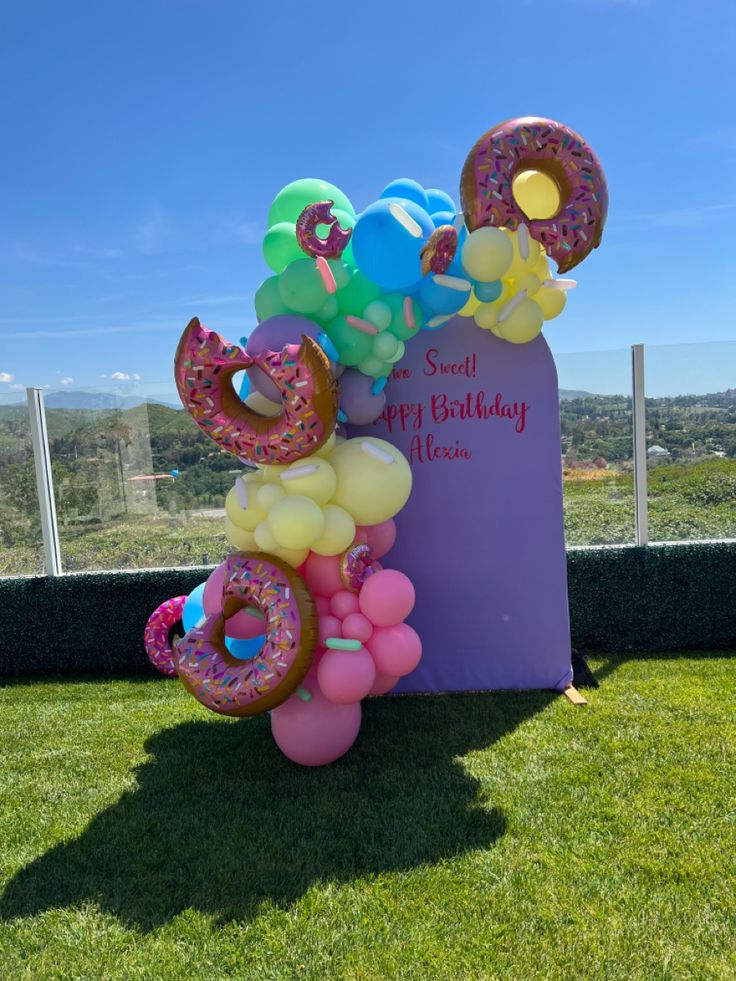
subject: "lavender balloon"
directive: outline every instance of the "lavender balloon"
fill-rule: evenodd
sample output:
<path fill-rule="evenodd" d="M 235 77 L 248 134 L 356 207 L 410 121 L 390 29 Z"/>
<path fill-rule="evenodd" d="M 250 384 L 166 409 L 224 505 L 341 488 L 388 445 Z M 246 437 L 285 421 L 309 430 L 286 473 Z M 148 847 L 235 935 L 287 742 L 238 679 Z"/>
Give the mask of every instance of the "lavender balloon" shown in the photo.
<path fill-rule="evenodd" d="M 302 335 L 306 335 L 317 341 L 322 329 L 317 323 L 305 317 L 292 314 L 279 314 L 261 321 L 255 328 L 247 339 L 245 346 L 246 353 L 253 356 L 265 350 L 279 351 L 287 344 L 300 343 Z M 275 385 L 259 367 L 251 367 L 247 371 L 252 386 L 264 396 L 277 403 L 281 403 L 281 394 Z"/>
<path fill-rule="evenodd" d="M 377 395 L 372 394 L 372 387 L 375 383 L 375 379 L 356 370 L 347 368 L 340 378 L 340 392 L 339 397 L 340 411 L 345 416 L 337 416 L 342 421 L 346 421 L 354 425 L 367 425 L 375 421 L 381 414 L 384 408 L 386 400 L 383 390 Z"/>

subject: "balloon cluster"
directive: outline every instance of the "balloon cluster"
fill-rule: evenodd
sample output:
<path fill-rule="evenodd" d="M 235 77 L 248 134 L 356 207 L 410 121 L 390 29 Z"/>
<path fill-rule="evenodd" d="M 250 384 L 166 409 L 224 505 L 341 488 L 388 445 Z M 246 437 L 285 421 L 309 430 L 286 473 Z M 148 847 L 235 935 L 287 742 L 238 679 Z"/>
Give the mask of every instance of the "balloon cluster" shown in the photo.
<path fill-rule="evenodd" d="M 148 621 L 145 640 L 150 659 L 164 673 L 178 673 L 188 690 L 211 710 L 232 715 L 253 715 L 270 710 L 274 739 L 287 756 L 303 765 L 322 765 L 344 754 L 358 735 L 363 697 L 387 692 L 420 662 L 422 642 L 405 620 L 414 606 L 414 588 L 405 574 L 380 566 L 397 535 L 393 519 L 409 498 L 412 477 L 408 463 L 396 446 L 372 437 L 347 438 L 338 424 L 368 425 L 384 411 L 386 382 L 419 330 L 438 330 L 459 313 L 510 344 L 528 344 L 563 309 L 573 281 L 554 278 L 548 256 L 563 273 L 583 260 L 600 242 L 608 201 L 604 175 L 590 147 L 575 132 L 551 120 L 524 116 L 488 131 L 470 151 L 460 180 L 461 211 L 450 195 L 407 178 L 392 181 L 360 215 L 340 188 L 318 179 L 297 180 L 281 190 L 271 205 L 262 252 L 273 273 L 255 292 L 257 325 L 239 348 L 193 319 L 183 333 L 175 358 L 175 377 L 183 405 L 205 434 L 249 466 L 226 497 L 226 534 L 235 551 L 191 595 L 162 603 Z M 181 609 L 185 638 L 172 640 Z M 239 398 L 232 382 L 245 370 Z"/>

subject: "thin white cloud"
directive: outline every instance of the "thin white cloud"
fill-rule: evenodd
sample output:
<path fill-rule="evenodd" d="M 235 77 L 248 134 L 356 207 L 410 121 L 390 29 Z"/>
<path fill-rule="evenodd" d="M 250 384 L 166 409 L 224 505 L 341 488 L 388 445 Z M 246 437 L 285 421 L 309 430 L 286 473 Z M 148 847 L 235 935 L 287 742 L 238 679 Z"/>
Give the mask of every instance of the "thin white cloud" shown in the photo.
<path fill-rule="evenodd" d="M 65 376 L 60 379 L 60 384 L 63 386 L 68 386 L 74 383 L 74 378 L 70 376 Z"/>
<path fill-rule="evenodd" d="M 116 371 L 110 374 L 110 379 L 117 381 L 129 381 L 131 377 L 128 373 L 120 371 Z"/>
<path fill-rule="evenodd" d="M 10 383 L 14 380 L 15 376 L 11 373 L 5 372 L 0 372 L 0 383 Z"/>
<path fill-rule="evenodd" d="M 17 392 L 23 391 L 25 386 L 24 385 L 15 383 L 17 384 L 14 384 L 10 385 L 10 390 L 13 391 L 19 391 Z"/>
<path fill-rule="evenodd" d="M 134 233 L 134 241 L 138 251 L 145 255 L 151 255 L 161 251 L 169 234 L 169 223 L 160 206 L 155 206 L 143 220 L 137 226 Z"/>

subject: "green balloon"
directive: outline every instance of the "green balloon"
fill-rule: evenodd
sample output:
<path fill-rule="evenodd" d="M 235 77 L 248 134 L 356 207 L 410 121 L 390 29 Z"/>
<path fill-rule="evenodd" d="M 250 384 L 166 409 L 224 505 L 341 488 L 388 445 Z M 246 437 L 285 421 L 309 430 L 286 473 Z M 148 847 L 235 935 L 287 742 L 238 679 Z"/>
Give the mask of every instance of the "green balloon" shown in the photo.
<path fill-rule="evenodd" d="M 324 306 L 314 313 L 314 319 L 324 325 L 328 323 L 338 316 L 339 312 L 338 303 L 334 295 L 329 297 Z"/>
<path fill-rule="evenodd" d="M 296 237 L 296 227 L 294 223 L 281 222 L 272 226 L 265 235 L 262 247 L 264 258 L 271 269 L 276 273 L 280 273 L 294 260 L 305 257 L 305 253 L 301 249 Z"/>
<path fill-rule="evenodd" d="M 333 274 L 335 281 L 338 290 L 343 289 L 350 284 L 352 276 L 352 271 L 347 264 L 340 259 L 328 259 L 327 261 Z"/>
<path fill-rule="evenodd" d="M 399 349 L 399 341 L 393 333 L 388 331 L 379 334 L 374 338 L 373 349 L 373 354 L 378 358 L 384 361 L 389 359 L 396 354 Z"/>
<path fill-rule="evenodd" d="M 268 218 L 268 224 L 271 228 L 276 222 L 295 222 L 305 207 L 311 204 L 326 200 L 333 200 L 335 208 L 354 216 L 355 212 L 351 202 L 341 190 L 331 183 L 315 178 L 305 178 L 293 182 L 285 186 L 277 195 L 270 208 Z"/>
<path fill-rule="evenodd" d="M 337 296 L 341 313 L 360 317 L 368 304 L 382 296 L 380 288 L 358 270 L 353 275 L 350 281 L 344 288 L 339 290 Z"/>
<path fill-rule="evenodd" d="M 338 351 L 339 361 L 348 366 L 354 366 L 372 355 L 372 336 L 357 330 L 349 324 L 344 316 L 339 316 L 326 326 L 326 332 Z"/>
<path fill-rule="evenodd" d="M 288 308 L 281 298 L 279 291 L 279 276 L 272 276 L 262 282 L 256 291 L 254 299 L 255 310 L 259 321 L 264 320 L 276 315 L 288 312 Z"/>
<path fill-rule="evenodd" d="M 381 298 L 392 310 L 392 319 L 388 329 L 395 336 L 400 340 L 406 340 L 417 337 L 424 323 L 424 316 L 420 306 L 415 300 L 411 300 L 413 310 L 415 327 L 411 327 L 407 324 L 404 311 L 405 295 L 397 293 L 392 293 Z"/>
<path fill-rule="evenodd" d="M 385 372 L 385 366 L 383 360 L 374 355 L 371 355 L 361 361 L 358 365 L 359 370 L 364 374 L 368 375 L 375 378 L 382 376 Z"/>
<path fill-rule="evenodd" d="M 282 300 L 290 310 L 298 313 L 311 314 L 315 313 L 327 302 L 329 295 L 313 258 L 303 258 L 289 264 L 279 277 L 279 293 Z"/>

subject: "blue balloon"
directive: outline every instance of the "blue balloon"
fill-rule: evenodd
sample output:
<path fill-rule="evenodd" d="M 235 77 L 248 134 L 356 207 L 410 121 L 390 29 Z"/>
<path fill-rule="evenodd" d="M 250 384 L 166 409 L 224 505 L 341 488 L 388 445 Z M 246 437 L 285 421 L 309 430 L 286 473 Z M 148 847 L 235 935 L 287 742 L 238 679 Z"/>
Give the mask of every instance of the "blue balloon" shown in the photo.
<path fill-rule="evenodd" d="M 427 193 L 419 183 L 409 178 L 400 178 L 389 183 L 382 191 L 380 197 L 381 199 L 392 198 L 404 198 L 418 205 L 424 210 L 429 212 L 429 206 Z"/>
<path fill-rule="evenodd" d="M 182 618 L 183 627 L 186 632 L 192 629 L 204 615 L 203 602 L 205 583 L 203 582 L 194 589 L 187 597 L 183 611 Z"/>
<path fill-rule="evenodd" d="M 426 211 L 407 199 L 382 199 L 369 206 L 362 214 L 354 228 L 352 239 L 354 255 L 360 271 L 385 291 L 406 291 L 422 278 L 420 253 L 423 246 L 434 230 L 434 226 Z M 391 206 L 397 203 L 419 228 L 420 233 L 417 238 L 391 213 Z"/>
<path fill-rule="evenodd" d="M 477 299 L 484 303 L 491 303 L 498 299 L 501 294 L 503 288 L 501 280 L 489 282 L 474 282 L 474 291 Z"/>
<path fill-rule="evenodd" d="M 244 372 L 239 394 L 241 401 L 244 401 L 249 395 L 251 391 L 251 384 L 250 379 L 247 373 L 248 372 Z"/>
<path fill-rule="evenodd" d="M 179 469 L 175 469 L 170 472 L 170 477 L 171 475 L 175 479 L 179 477 L 180 473 Z"/>
<path fill-rule="evenodd" d="M 225 643 L 228 650 L 235 659 L 242 660 L 248 660 L 256 656 L 262 648 L 265 638 L 265 634 L 253 638 L 243 639 L 238 639 L 226 637 Z"/>
<path fill-rule="evenodd" d="M 450 195 L 439 189 L 430 188 L 426 190 L 426 195 L 428 202 L 428 212 L 434 217 L 437 212 L 450 212 L 454 215 L 456 212 L 456 205 Z"/>
<path fill-rule="evenodd" d="M 437 284 L 434 275 L 430 273 L 422 281 L 420 288 L 420 302 L 425 313 L 429 319 L 438 314 L 453 314 L 459 311 L 466 303 L 470 297 L 470 290 L 459 290 Z"/>

